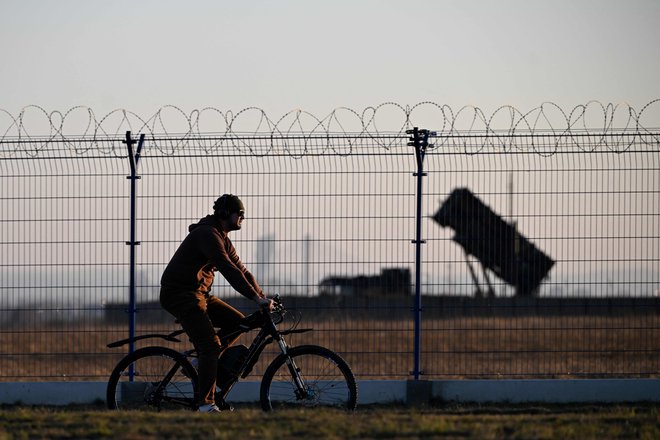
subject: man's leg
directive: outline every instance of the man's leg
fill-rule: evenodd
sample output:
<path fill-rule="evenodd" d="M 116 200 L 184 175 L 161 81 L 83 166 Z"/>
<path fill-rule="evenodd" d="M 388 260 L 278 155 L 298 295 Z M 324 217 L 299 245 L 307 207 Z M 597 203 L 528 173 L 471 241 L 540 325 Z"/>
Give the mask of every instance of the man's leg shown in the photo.
<path fill-rule="evenodd" d="M 242 313 L 228 304 L 214 296 L 210 295 L 207 299 L 207 312 L 214 326 L 220 328 L 220 333 L 223 337 L 222 345 L 225 348 L 233 344 L 241 334 L 226 339 L 224 336 L 237 330 L 244 316 Z"/>
<path fill-rule="evenodd" d="M 200 405 L 214 404 L 218 356 L 220 356 L 220 342 L 217 336 L 212 322 L 207 312 L 207 302 L 204 294 L 186 294 L 187 301 L 181 301 L 181 297 L 167 305 L 167 301 L 160 300 L 164 307 L 177 318 L 198 352 L 198 372 L 199 394 L 196 401 Z"/>
<path fill-rule="evenodd" d="M 221 340 L 223 349 L 225 349 L 233 344 L 240 336 L 240 332 L 236 332 L 245 315 L 228 304 L 213 296 L 207 297 L 208 313 L 215 327 L 219 327 Z M 228 392 L 228 387 L 234 379 L 223 370 L 219 369 L 216 379 L 216 383 L 220 390 L 216 395 L 216 405 L 223 410 L 232 409 L 230 405 L 225 402 L 224 398 Z"/>

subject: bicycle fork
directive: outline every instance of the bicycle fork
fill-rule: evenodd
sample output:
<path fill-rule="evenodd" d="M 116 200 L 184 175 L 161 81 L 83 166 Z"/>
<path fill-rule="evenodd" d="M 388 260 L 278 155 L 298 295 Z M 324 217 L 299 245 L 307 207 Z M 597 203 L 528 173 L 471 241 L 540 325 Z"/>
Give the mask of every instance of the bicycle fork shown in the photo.
<path fill-rule="evenodd" d="M 296 389 L 295 393 L 298 400 L 307 399 L 309 395 L 309 391 L 305 384 L 303 379 L 301 375 L 301 371 L 294 362 L 293 358 L 288 355 L 288 346 L 285 341 L 281 335 L 277 342 L 283 354 L 286 358 L 286 363 L 292 378 L 293 383 Z"/>

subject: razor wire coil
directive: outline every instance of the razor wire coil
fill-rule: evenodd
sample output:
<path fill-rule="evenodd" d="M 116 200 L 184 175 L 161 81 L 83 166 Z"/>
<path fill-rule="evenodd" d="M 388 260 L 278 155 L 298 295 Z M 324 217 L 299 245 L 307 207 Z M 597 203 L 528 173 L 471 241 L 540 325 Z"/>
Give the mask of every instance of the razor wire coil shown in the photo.
<path fill-rule="evenodd" d="M 552 155 L 566 147 L 590 152 L 600 149 L 613 152 L 625 152 L 634 144 L 650 148 L 660 148 L 660 99 L 654 99 L 637 111 L 629 105 L 602 104 L 596 100 L 576 106 L 567 112 L 555 103 L 547 102 L 527 112 L 522 112 L 511 105 L 501 106 L 488 116 L 480 107 L 465 106 L 455 111 L 449 106 L 427 101 L 410 106 L 388 102 L 359 111 L 340 106 L 322 118 L 301 109 L 292 110 L 276 119 L 270 118 L 262 108 L 248 107 L 235 113 L 211 107 L 186 112 L 174 105 L 163 106 L 147 119 L 126 109 L 116 109 L 99 118 L 90 107 L 75 106 L 63 113 L 57 110 L 49 112 L 37 105 L 26 106 L 16 115 L 0 108 L 0 157 L 20 153 L 35 156 L 46 150 L 62 150 L 79 155 L 91 152 L 110 155 L 125 155 L 120 142 L 126 131 L 145 134 L 151 148 L 159 154 L 172 155 L 192 149 L 204 154 L 233 150 L 241 154 L 260 156 L 278 153 L 298 158 L 312 153 L 350 155 L 356 147 L 397 148 L 407 146 L 407 130 L 414 126 L 429 128 L 432 132 L 429 149 L 453 149 L 461 153 L 474 154 L 493 148 L 502 151 L 525 150 L 541 155 Z"/>

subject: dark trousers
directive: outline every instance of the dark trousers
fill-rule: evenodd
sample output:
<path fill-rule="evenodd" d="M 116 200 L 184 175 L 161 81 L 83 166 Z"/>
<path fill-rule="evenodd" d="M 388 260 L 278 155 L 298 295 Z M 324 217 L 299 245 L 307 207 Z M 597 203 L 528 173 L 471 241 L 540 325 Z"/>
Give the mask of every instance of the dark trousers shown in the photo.
<path fill-rule="evenodd" d="M 226 303 L 211 295 L 197 292 L 184 292 L 161 289 L 160 300 L 162 307 L 177 318 L 189 337 L 198 354 L 198 367 L 199 393 L 196 397 L 199 405 L 214 403 L 218 358 L 221 353 L 221 344 L 214 328 L 218 327 L 225 333 L 237 328 L 244 315 Z M 227 342 L 227 346 L 231 345 L 236 339 Z"/>

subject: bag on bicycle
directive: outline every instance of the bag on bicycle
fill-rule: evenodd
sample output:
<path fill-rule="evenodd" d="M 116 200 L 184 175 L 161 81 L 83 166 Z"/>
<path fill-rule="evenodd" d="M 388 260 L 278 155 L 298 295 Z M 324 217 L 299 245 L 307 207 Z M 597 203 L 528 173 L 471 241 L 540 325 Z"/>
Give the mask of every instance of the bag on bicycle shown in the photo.
<path fill-rule="evenodd" d="M 236 345 L 226 348 L 219 358 L 218 362 L 217 377 L 217 385 L 219 388 L 224 390 L 228 383 L 235 379 L 241 367 L 247 356 L 249 349 L 244 345 Z"/>

